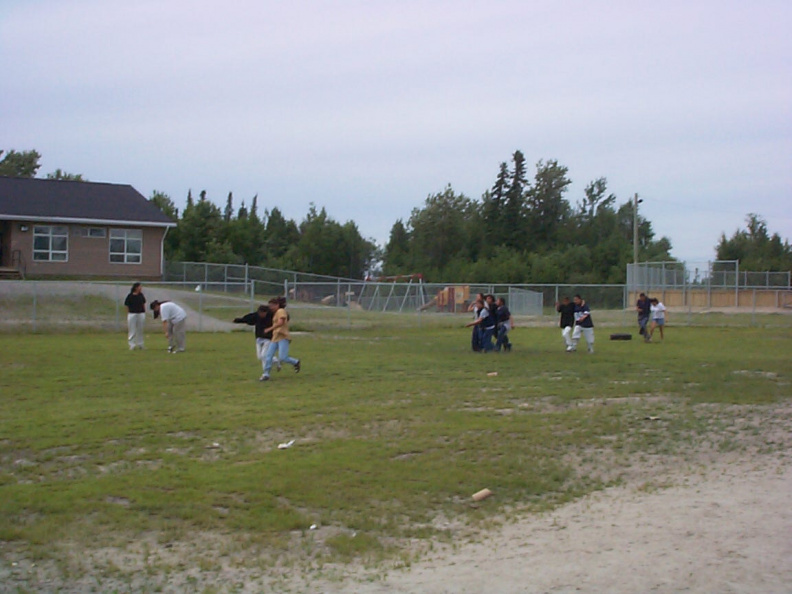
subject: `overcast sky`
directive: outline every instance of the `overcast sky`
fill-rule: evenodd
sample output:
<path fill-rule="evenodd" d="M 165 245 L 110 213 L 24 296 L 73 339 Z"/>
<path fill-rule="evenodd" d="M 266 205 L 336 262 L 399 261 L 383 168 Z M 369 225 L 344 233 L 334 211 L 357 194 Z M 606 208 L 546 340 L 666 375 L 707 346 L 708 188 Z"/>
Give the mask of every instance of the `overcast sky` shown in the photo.
<path fill-rule="evenodd" d="M 759 212 L 783 238 L 792 238 L 792 8 L 791 0 L 577 1 L 352 1 L 6 0 L 0 1 L 0 149 L 36 149 L 43 155 L 40 176 L 59 168 L 96 180 L 131 184 L 148 197 L 154 189 L 166 192 L 182 208 L 188 189 L 205 191 L 221 207 L 232 190 L 237 206 L 258 192 L 260 209 L 276 207 L 299 221 L 313 201 L 338 221 L 355 220 L 364 235 L 384 243 L 393 223 L 449 184 L 474 199 L 493 184 L 499 164 L 519 148 L 530 163 L 552 158 L 569 167 L 571 204 L 580 199 L 586 183 L 603 175 L 621 203 L 638 191 L 642 210 L 659 234 L 671 237 L 676 258 L 711 259 L 721 231 L 736 231 L 748 212 Z"/>

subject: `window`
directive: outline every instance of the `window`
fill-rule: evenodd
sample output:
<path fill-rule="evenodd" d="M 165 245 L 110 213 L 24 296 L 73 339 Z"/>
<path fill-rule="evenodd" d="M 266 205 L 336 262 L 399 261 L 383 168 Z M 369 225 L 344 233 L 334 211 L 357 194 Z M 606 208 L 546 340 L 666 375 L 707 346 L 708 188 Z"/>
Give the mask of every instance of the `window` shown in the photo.
<path fill-rule="evenodd" d="M 102 227 L 73 227 L 72 234 L 75 236 L 91 238 L 106 238 L 106 229 Z"/>
<path fill-rule="evenodd" d="M 53 261 L 64 262 L 68 261 L 68 227 L 64 226 L 34 226 L 34 230 L 33 261 Z"/>
<path fill-rule="evenodd" d="M 110 263 L 123 263 L 140 264 L 142 260 L 142 231 L 138 229 L 110 229 Z"/>

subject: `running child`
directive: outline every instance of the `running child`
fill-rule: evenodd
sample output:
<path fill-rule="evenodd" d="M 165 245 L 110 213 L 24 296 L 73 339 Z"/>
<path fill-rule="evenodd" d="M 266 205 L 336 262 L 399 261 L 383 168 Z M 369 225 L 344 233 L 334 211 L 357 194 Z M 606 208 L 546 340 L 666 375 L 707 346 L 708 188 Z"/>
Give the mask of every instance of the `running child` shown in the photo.
<path fill-rule="evenodd" d="M 289 316 L 285 309 L 286 303 L 285 298 L 273 298 L 268 302 L 269 308 L 273 315 L 273 320 L 272 325 L 264 329 L 264 333 L 272 332 L 272 340 L 267 349 L 264 366 L 264 373 L 259 380 L 267 382 L 270 378 L 270 372 L 276 352 L 281 363 L 293 365 L 295 373 L 301 372 L 301 364 L 300 360 L 289 356 L 289 348 L 291 340 L 289 329 Z"/>
<path fill-rule="evenodd" d="M 255 338 L 256 354 L 262 365 L 262 369 L 265 369 L 266 354 L 269 346 L 272 340 L 272 331 L 265 332 L 265 329 L 272 326 L 273 319 L 273 315 L 268 306 L 262 304 L 257 310 L 242 317 L 234 318 L 233 323 L 243 323 L 251 326 L 255 326 Z M 281 365 L 277 356 L 273 356 L 273 361 L 276 365 L 276 370 L 281 371 Z"/>

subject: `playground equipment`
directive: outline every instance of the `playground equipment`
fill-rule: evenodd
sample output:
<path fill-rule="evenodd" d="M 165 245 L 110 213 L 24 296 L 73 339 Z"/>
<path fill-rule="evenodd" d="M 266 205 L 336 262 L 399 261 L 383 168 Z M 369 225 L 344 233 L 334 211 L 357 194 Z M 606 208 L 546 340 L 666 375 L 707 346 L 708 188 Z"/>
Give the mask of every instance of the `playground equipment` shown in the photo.
<path fill-rule="evenodd" d="M 369 279 L 362 286 L 358 300 L 361 307 L 366 310 L 401 312 L 405 309 L 416 311 L 423 311 L 428 301 L 423 281 L 422 274 L 410 274 Z"/>

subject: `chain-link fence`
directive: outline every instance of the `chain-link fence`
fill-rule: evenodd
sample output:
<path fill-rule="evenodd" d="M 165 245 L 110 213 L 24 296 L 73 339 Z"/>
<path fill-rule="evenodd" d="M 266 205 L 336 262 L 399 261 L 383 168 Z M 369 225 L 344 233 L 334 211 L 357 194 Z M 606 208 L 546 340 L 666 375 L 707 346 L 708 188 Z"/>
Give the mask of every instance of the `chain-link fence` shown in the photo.
<path fill-rule="evenodd" d="M 284 280 L 292 283 L 305 282 L 331 282 L 353 280 L 341 277 L 337 277 L 287 270 L 245 265 L 204 263 L 192 262 L 166 262 L 164 268 L 163 281 L 170 282 L 199 283 L 242 283 L 246 284 L 252 281 L 267 283 L 283 286 Z"/>
<path fill-rule="evenodd" d="M 127 313 L 124 302 L 131 288 L 130 283 L 70 281 L 29 281 L 0 281 L 0 331 L 46 332 L 55 331 L 120 331 L 126 328 Z M 233 312 L 250 312 L 256 302 L 248 284 L 224 282 L 200 284 L 171 282 L 146 283 L 143 287 L 148 306 L 154 300 L 175 302 L 184 308 L 188 315 L 189 329 L 197 331 L 224 331 L 232 329 Z M 157 329 L 162 324 L 147 311 L 147 325 Z"/>
<path fill-rule="evenodd" d="M 640 291 L 657 296 L 668 306 L 693 310 L 726 308 L 781 309 L 788 307 L 792 290 L 792 274 L 788 272 L 762 272 L 740 271 L 738 261 L 712 261 L 708 262 L 651 262 L 627 265 L 627 290 L 631 302 Z"/>
<path fill-rule="evenodd" d="M 418 276 L 386 282 L 355 280 L 241 265 L 175 262 L 167 265 L 165 282 L 147 283 L 143 289 L 150 304 L 154 299 L 175 301 L 187 309 L 192 331 L 223 331 L 235 328 L 231 320 L 251 311 L 271 297 L 287 295 L 297 326 L 303 329 L 385 327 L 389 325 L 458 325 L 479 293 L 503 297 L 521 325 L 551 325 L 556 323 L 555 304 L 565 297 L 582 296 L 591 307 L 599 324 L 629 326 L 634 323 L 634 301 L 641 290 L 659 298 L 669 307 L 675 322 L 691 325 L 712 323 L 716 316 L 705 317 L 697 314 L 725 312 L 732 314 L 729 319 L 719 318 L 719 323 L 754 325 L 757 314 L 792 311 L 792 294 L 787 273 L 758 273 L 740 271 L 734 262 L 693 263 L 663 262 L 628 266 L 628 284 L 575 285 L 571 284 L 509 284 L 426 283 Z M 121 331 L 127 326 L 124 301 L 130 287 L 128 282 L 26 281 L 0 281 L 0 331 L 102 330 Z M 147 324 L 156 324 L 149 315 Z"/>
<path fill-rule="evenodd" d="M 367 311 L 399 313 L 421 311 L 431 313 L 466 313 L 478 294 L 491 295 L 504 298 L 512 312 L 518 315 L 541 316 L 554 310 L 555 303 L 565 296 L 572 297 L 578 293 L 591 303 L 602 309 L 622 310 L 626 307 L 625 285 L 592 285 L 542 284 L 534 285 L 425 283 L 420 281 L 397 282 L 350 281 L 340 280 L 333 282 L 291 282 L 287 280 L 284 284 L 287 297 L 301 303 L 330 306 L 337 305 L 346 306 L 351 303 L 353 307 Z"/>

